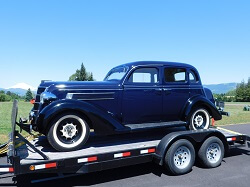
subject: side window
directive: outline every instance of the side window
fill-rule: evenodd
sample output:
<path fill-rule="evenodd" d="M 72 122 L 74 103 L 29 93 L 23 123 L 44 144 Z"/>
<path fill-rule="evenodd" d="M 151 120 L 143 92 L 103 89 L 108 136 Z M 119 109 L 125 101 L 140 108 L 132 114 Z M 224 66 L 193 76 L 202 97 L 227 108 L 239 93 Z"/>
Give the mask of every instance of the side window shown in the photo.
<path fill-rule="evenodd" d="M 192 70 L 190 70 L 189 75 L 189 79 L 190 83 L 195 83 L 199 81 L 197 76 L 195 72 Z"/>
<path fill-rule="evenodd" d="M 183 83 L 187 81 L 186 78 L 186 69 L 182 68 L 165 68 L 164 73 L 165 78 L 165 82 L 183 82 Z"/>
<path fill-rule="evenodd" d="M 136 69 L 130 76 L 128 80 L 128 82 L 133 83 L 158 83 L 159 81 L 158 69 L 156 68 L 138 68 L 140 69 Z"/>

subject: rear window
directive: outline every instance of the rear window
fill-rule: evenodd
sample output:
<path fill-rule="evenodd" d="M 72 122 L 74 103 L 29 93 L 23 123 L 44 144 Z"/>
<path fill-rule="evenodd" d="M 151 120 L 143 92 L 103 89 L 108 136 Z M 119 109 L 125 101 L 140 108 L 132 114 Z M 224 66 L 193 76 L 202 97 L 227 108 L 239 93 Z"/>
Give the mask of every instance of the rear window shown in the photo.
<path fill-rule="evenodd" d="M 192 70 L 189 72 L 189 79 L 190 83 L 197 83 L 199 81 L 197 76 L 195 72 Z"/>
<path fill-rule="evenodd" d="M 188 81 L 186 79 L 186 69 L 182 68 L 165 68 L 164 73 L 165 78 L 165 82 L 173 82 L 175 83 L 180 82 L 184 82 Z"/>

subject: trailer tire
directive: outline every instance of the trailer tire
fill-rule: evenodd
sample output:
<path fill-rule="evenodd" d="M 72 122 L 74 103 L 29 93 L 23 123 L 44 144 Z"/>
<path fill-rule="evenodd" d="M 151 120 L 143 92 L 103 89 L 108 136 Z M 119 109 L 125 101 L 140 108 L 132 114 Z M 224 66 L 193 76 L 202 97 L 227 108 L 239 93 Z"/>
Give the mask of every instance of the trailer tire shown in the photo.
<path fill-rule="evenodd" d="M 216 167 L 220 165 L 224 156 L 224 146 L 223 142 L 217 137 L 213 136 L 205 140 L 198 152 L 198 159 L 202 166 L 206 168 L 212 168 Z"/>
<path fill-rule="evenodd" d="M 173 175 L 181 175 L 190 172 L 195 161 L 195 150 L 191 142 L 185 139 L 180 139 L 173 143 L 167 151 L 166 155 L 165 156 L 165 166 L 168 172 Z"/>
<path fill-rule="evenodd" d="M 51 146 L 57 150 L 58 151 L 71 151 L 76 150 L 80 148 L 85 144 L 89 137 L 90 131 L 89 125 L 87 123 L 83 118 L 82 116 L 76 113 L 65 113 L 58 116 L 53 120 L 52 125 L 49 130 L 47 134 L 47 138 Z"/>

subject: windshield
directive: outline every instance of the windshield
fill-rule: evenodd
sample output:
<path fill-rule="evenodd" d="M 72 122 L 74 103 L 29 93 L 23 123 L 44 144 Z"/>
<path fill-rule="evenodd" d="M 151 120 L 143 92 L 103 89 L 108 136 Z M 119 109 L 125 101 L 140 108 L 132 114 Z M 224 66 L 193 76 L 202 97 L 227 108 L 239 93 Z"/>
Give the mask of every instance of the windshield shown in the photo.
<path fill-rule="evenodd" d="M 105 81 L 118 81 L 122 79 L 126 73 L 128 69 L 127 67 L 123 66 L 119 67 L 117 67 L 112 69 L 107 75 L 104 80 Z"/>

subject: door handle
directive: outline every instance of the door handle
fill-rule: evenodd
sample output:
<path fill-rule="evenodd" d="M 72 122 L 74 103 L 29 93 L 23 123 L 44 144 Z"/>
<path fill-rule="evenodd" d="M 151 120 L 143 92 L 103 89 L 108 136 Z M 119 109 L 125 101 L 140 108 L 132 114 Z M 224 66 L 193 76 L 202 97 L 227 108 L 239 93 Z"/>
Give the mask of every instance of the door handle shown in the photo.
<path fill-rule="evenodd" d="M 172 94 L 171 93 L 171 89 L 168 89 L 164 88 L 163 90 L 165 94 L 166 95 Z"/>
<path fill-rule="evenodd" d="M 161 95 L 162 93 L 162 88 L 157 88 L 156 87 L 155 92 L 157 95 Z"/>

